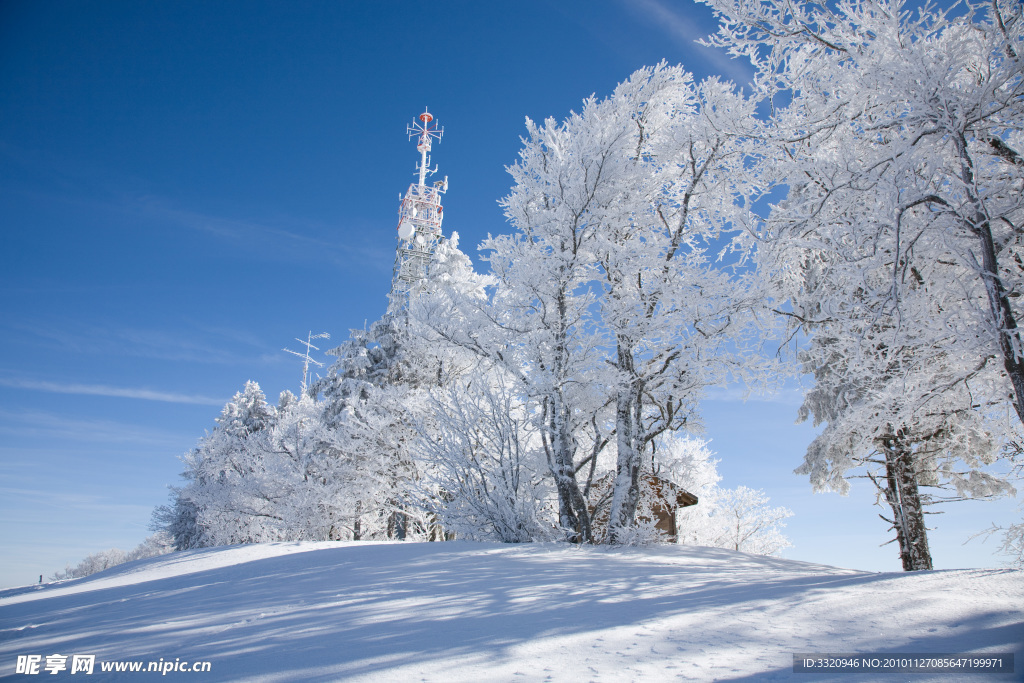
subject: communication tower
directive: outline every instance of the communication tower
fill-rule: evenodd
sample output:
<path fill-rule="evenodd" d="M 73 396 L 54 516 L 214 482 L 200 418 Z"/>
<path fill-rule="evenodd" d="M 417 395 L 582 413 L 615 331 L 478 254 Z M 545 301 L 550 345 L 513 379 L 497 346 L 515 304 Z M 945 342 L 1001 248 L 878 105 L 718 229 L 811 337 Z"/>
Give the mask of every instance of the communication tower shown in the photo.
<path fill-rule="evenodd" d="M 400 203 L 398 225 L 398 239 L 390 300 L 392 309 L 404 309 L 407 304 L 410 292 L 428 276 L 430 261 L 437 244 L 444 239 L 441 230 L 443 215 L 441 196 L 447 192 L 448 179 L 427 184 L 427 177 L 437 172 L 437 166 L 431 171 L 429 154 L 434 139 L 440 141 L 444 129 L 432 124 L 434 116 L 425 110 L 412 125 L 406 127 L 410 140 L 417 137 L 417 148 L 421 156 L 417 167 L 418 181 L 411 184 Z"/>

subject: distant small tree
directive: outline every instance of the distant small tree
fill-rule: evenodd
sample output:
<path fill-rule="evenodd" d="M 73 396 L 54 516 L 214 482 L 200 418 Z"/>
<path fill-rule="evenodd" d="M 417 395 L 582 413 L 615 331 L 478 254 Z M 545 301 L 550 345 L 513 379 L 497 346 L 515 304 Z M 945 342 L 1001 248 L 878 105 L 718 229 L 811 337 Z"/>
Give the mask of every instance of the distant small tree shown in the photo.
<path fill-rule="evenodd" d="M 145 539 L 141 544 L 127 553 L 119 549 L 115 548 L 106 551 L 90 554 L 76 565 L 66 567 L 65 570 L 54 573 L 50 578 L 51 582 L 85 577 L 124 563 L 167 554 L 174 550 L 173 540 L 168 532 L 158 531 Z"/>
<path fill-rule="evenodd" d="M 775 555 L 785 548 L 792 545 L 781 533 L 780 528 L 784 526 L 783 520 L 794 515 L 788 509 L 781 507 L 769 507 L 769 497 L 762 491 L 751 489 L 745 486 L 740 486 L 735 489 L 722 491 L 715 502 L 715 509 L 712 514 L 716 517 L 721 532 L 713 545 L 755 554 Z"/>
<path fill-rule="evenodd" d="M 1007 564 L 1014 567 L 1024 569 L 1024 514 L 1020 515 L 1016 521 L 1001 525 L 994 525 L 976 535 L 983 537 L 999 534 L 1000 538 L 999 552 L 1007 557 Z M 1019 437 L 1011 440 L 1009 448 L 1011 452 L 1009 459 L 1013 466 L 1009 476 L 1011 480 L 1018 482 L 1024 479 L 1024 447 L 1021 443 Z M 1024 513 L 1024 502 L 1018 505 L 1018 513 Z"/>
<path fill-rule="evenodd" d="M 661 474 L 699 498 L 698 505 L 681 509 L 677 512 L 678 542 L 687 545 L 700 545 L 724 548 L 761 555 L 776 555 L 792 545 L 782 532 L 784 520 L 794 515 L 787 508 L 770 506 L 769 498 L 763 491 L 741 486 L 734 489 L 724 489 L 717 486 L 721 478 L 717 471 L 717 462 L 705 441 L 690 436 L 670 435 L 659 440 L 657 454 Z"/>

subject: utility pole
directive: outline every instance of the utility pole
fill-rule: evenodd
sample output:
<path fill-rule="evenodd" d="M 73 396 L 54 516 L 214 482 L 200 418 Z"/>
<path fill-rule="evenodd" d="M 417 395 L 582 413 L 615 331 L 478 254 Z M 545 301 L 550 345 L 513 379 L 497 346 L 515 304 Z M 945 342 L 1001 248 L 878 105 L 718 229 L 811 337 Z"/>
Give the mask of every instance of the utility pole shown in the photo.
<path fill-rule="evenodd" d="M 330 339 L 329 333 L 322 333 L 314 336 L 310 331 L 305 342 L 299 338 L 295 338 L 295 340 L 306 347 L 305 353 L 296 352 L 285 348 L 281 350 L 303 359 L 303 377 L 301 387 L 301 394 L 304 396 L 307 390 L 309 369 L 310 363 L 319 367 L 323 367 L 324 363 L 314 360 L 310 355 L 310 350 L 315 350 L 319 351 L 320 349 L 312 344 L 312 339 Z"/>

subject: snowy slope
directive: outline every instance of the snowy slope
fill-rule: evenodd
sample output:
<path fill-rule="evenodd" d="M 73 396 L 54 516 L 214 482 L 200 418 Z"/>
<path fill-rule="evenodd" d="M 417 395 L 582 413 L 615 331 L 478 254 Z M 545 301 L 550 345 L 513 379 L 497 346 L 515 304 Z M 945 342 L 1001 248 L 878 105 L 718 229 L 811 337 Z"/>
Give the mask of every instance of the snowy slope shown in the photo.
<path fill-rule="evenodd" d="M 868 573 L 707 548 L 678 546 L 649 549 L 576 548 L 563 546 L 454 543 L 283 543 L 192 551 L 123 565 L 82 580 L 0 592 L 0 680 L 152 680 L 159 674 L 101 674 L 99 661 L 210 661 L 209 673 L 172 673 L 161 680 L 515 681 L 821 680 L 820 675 L 792 673 L 792 654 L 798 652 L 1015 652 L 1016 674 L 975 674 L 970 681 L 1024 680 L 1024 572 L 1005 570 L 950 570 L 914 574 Z M 16 675 L 17 655 L 96 654 L 95 674 Z M 964 680 L 965 676 L 839 674 L 831 680 Z"/>

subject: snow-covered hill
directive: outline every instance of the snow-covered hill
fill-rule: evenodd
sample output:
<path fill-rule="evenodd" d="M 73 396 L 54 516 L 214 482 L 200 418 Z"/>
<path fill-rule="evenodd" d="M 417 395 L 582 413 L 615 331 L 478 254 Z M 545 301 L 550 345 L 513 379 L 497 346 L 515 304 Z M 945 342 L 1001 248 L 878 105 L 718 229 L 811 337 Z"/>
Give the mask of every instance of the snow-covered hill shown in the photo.
<path fill-rule="evenodd" d="M 23 680 L 147 680 L 157 673 L 101 673 L 103 662 L 210 662 L 209 672 L 168 673 L 167 678 L 196 681 L 515 681 L 822 680 L 818 674 L 793 673 L 793 653 L 1014 652 L 1017 673 L 1000 675 L 840 674 L 828 678 L 849 682 L 864 680 L 1024 680 L 1024 572 L 1007 570 L 949 570 L 913 574 L 869 573 L 706 548 L 677 546 L 648 549 L 573 548 L 564 545 L 449 543 L 282 543 L 192 551 L 126 564 L 82 580 L 0 592 L 0 678 Z M 71 672 L 73 654 L 96 655 L 93 676 Z M 41 655 L 38 675 L 16 674 L 18 656 Z M 49 675 L 46 656 L 67 655 L 66 670 Z"/>

